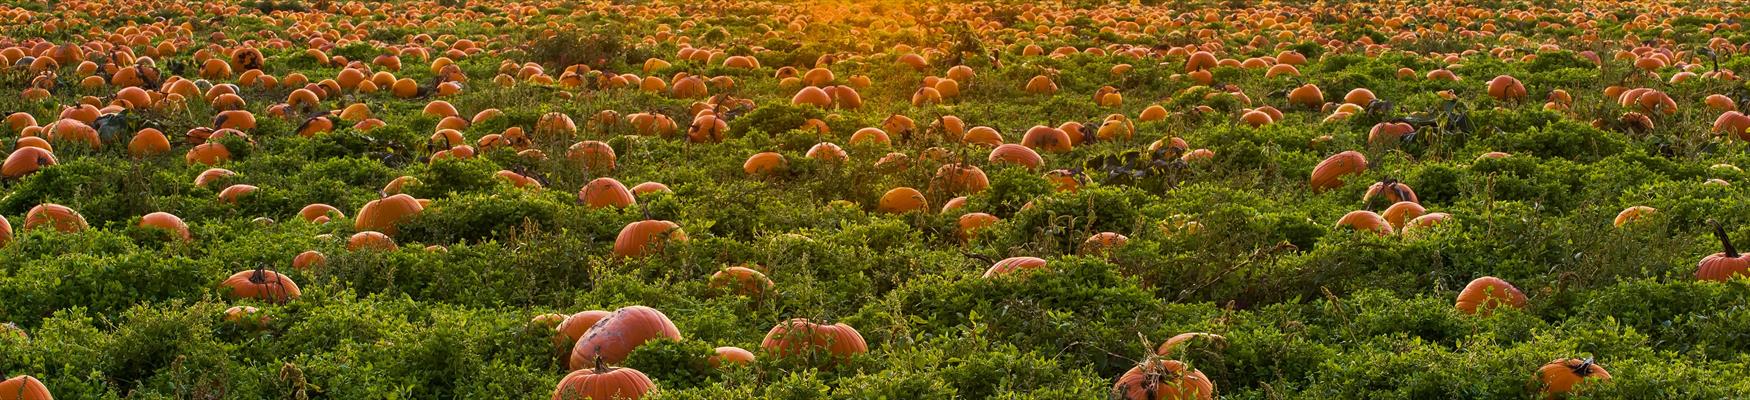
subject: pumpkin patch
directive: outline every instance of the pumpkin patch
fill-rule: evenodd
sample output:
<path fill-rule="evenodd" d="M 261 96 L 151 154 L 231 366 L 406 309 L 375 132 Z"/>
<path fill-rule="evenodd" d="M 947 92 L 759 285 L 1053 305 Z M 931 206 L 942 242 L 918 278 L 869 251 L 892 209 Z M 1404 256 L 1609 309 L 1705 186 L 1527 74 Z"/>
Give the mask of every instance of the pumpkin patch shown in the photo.
<path fill-rule="evenodd" d="M 1734 247 L 1749 238 L 1750 86 L 1734 70 L 1750 68 L 1750 9 L 1736 2 L 1259 2 L 1196 0 L 1181 2 L 510 0 L 262 0 L 258 1 L 68 0 L 0 3 L 0 269 L 0 387 L 0 399 L 1194 399 L 1749 398 L 1750 258 Z"/>

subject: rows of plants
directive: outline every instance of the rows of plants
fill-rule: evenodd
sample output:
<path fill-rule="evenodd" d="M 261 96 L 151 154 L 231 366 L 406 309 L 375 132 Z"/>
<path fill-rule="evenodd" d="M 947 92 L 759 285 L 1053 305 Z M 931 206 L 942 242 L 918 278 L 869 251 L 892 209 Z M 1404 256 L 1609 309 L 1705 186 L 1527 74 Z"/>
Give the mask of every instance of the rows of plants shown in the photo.
<path fill-rule="evenodd" d="M 508 398 L 817 399 L 1736 398 L 1750 396 L 1750 259 L 1732 245 L 1750 243 L 1750 194 L 1744 191 L 1750 88 L 1732 72 L 1750 63 L 1745 7 L 1632 2 L 1029 4 L 947 1 L 808 2 L 724 1 L 247 1 L 83 0 L 0 6 L 0 280 L 0 376 L 0 399 L 294 399 Z"/>

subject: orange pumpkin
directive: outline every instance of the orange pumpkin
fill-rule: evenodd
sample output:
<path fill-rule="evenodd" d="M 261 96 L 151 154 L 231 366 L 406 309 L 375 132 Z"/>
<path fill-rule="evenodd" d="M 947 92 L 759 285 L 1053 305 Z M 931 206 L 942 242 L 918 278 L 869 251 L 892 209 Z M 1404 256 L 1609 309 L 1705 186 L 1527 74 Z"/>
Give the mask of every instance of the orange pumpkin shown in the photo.
<path fill-rule="evenodd" d="M 1456 307 L 1461 313 L 1487 316 L 1492 314 L 1495 309 L 1502 306 L 1520 309 L 1526 308 L 1528 300 L 1520 290 L 1504 280 L 1490 276 L 1484 276 L 1471 281 L 1458 295 Z"/>
<path fill-rule="evenodd" d="M 578 196 L 585 205 L 591 208 L 615 207 L 620 208 L 628 207 L 636 204 L 636 200 L 631 192 L 620 182 L 612 178 L 602 177 L 593 180 L 580 189 Z"/>
<path fill-rule="evenodd" d="M 352 251 L 372 250 L 393 252 L 398 250 L 398 246 L 393 239 L 384 233 L 373 231 L 360 231 L 349 237 L 347 248 Z"/>
<path fill-rule="evenodd" d="M 683 242 L 688 240 L 686 234 L 677 223 L 661 220 L 645 220 L 631 223 L 624 227 L 618 235 L 615 242 L 613 253 L 616 257 L 641 257 L 645 255 L 663 251 L 667 244 L 673 242 Z"/>
<path fill-rule="evenodd" d="M 283 303 L 301 296 L 301 292 L 296 283 L 289 278 L 277 272 L 263 268 L 241 271 L 234 274 L 222 282 L 221 286 L 229 289 L 228 295 L 234 298 L 247 298 L 278 303 Z"/>
<path fill-rule="evenodd" d="M 48 150 L 37 147 L 19 147 L 8 155 L 3 164 L 0 164 L 0 176 L 9 179 L 16 179 L 38 171 L 41 167 L 58 164 L 57 158 Z"/>
<path fill-rule="evenodd" d="M 845 323 L 828 324 L 816 323 L 804 318 L 796 318 L 781 322 L 772 328 L 762 341 L 761 348 L 779 357 L 784 357 L 814 354 L 822 354 L 830 358 L 842 360 L 868 351 L 867 346 L 859 332 Z"/>
<path fill-rule="evenodd" d="M 1023 271 L 1043 268 L 1047 266 L 1047 261 L 1043 259 L 1034 257 L 1012 257 L 996 262 L 984 272 L 983 277 L 988 279 L 1000 276 L 1008 275 Z"/>
<path fill-rule="evenodd" d="M 27 212 L 23 225 L 23 229 L 28 230 L 39 228 L 51 228 L 64 233 L 76 233 L 89 227 L 82 215 L 68 207 L 51 203 L 44 203 L 34 207 Z"/>
<path fill-rule="evenodd" d="M 1606 370 L 1589 359 L 1581 359 L 1565 358 L 1551 361 L 1538 369 L 1539 380 L 1544 384 L 1543 393 L 1550 399 L 1556 399 L 1562 394 L 1573 392 L 1575 386 L 1588 379 L 1595 379 L 1601 381 L 1607 381 L 1612 377 Z"/>
<path fill-rule="evenodd" d="M 1339 219 L 1336 225 L 1339 227 L 1348 227 L 1358 231 L 1371 231 L 1379 234 L 1383 236 L 1393 233 L 1392 225 L 1382 216 L 1371 211 L 1363 210 L 1359 210 L 1349 212 Z"/>
<path fill-rule="evenodd" d="M 888 191 L 879 199 L 877 210 L 882 212 L 900 214 L 916 211 L 920 211 L 928 208 L 927 200 L 920 192 L 915 189 L 907 187 L 899 187 Z"/>
<path fill-rule="evenodd" d="M 172 214 L 161 212 L 155 212 L 143 216 L 139 224 L 140 227 L 158 229 L 166 231 L 179 238 L 184 241 L 189 241 L 191 238 L 187 225 L 178 217 Z"/>
<path fill-rule="evenodd" d="M 1200 371 L 1192 368 L 1180 361 L 1151 356 L 1123 374 L 1113 386 L 1111 397 L 1115 399 L 1134 400 L 1210 400 L 1214 398 L 1214 384 Z"/>
<path fill-rule="evenodd" d="M 1345 151 L 1327 158 L 1314 167 L 1309 183 L 1315 192 L 1327 190 L 1343 186 L 1342 178 L 1346 175 L 1358 174 L 1367 170 L 1367 160 L 1361 153 L 1353 151 Z"/>
<path fill-rule="evenodd" d="M 728 346 L 714 348 L 714 354 L 707 359 L 708 364 L 716 368 L 720 368 L 726 365 L 732 364 L 739 365 L 751 365 L 755 360 L 755 356 L 752 352 L 738 347 Z"/>
<path fill-rule="evenodd" d="M 1714 235 L 1721 243 L 1722 251 L 1705 257 L 1698 263 L 1696 275 L 1697 279 L 1708 281 L 1727 281 L 1739 275 L 1750 275 L 1750 255 L 1742 255 L 1736 251 L 1723 227 L 1717 221 L 1710 219 L 1706 222 L 1712 226 Z"/>
<path fill-rule="evenodd" d="M 0 399 L 9 400 L 52 400 L 53 396 L 45 385 L 37 379 L 29 375 L 21 375 L 0 382 Z"/>
<path fill-rule="evenodd" d="M 715 273 L 709 278 L 709 286 L 714 290 L 727 290 L 735 294 L 752 297 L 758 297 L 773 289 L 774 283 L 763 273 L 754 269 L 736 266 L 726 268 Z"/>
<path fill-rule="evenodd" d="M 636 400 L 655 390 L 655 384 L 644 374 L 634 369 L 624 368 L 610 368 L 598 363 L 588 368 L 575 369 L 560 380 L 551 398 L 557 400 Z"/>
<path fill-rule="evenodd" d="M 421 213 L 424 209 L 421 203 L 411 196 L 404 194 L 397 194 L 380 199 L 369 201 L 358 213 L 354 228 L 363 231 L 377 231 L 391 235 L 396 233 L 398 224 Z"/>
<path fill-rule="evenodd" d="M 569 358 L 571 367 L 575 370 L 603 363 L 616 364 L 621 362 L 637 347 L 648 341 L 662 338 L 681 340 L 680 332 L 664 313 L 652 308 L 643 306 L 628 306 L 617 310 L 611 315 L 594 324 L 573 346 Z"/>

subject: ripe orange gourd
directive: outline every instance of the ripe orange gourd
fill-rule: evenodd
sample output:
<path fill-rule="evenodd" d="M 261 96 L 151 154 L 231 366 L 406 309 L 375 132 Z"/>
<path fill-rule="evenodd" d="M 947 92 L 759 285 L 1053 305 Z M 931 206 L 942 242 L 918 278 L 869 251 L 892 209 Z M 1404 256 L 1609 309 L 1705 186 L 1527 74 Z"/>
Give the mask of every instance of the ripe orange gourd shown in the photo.
<path fill-rule="evenodd" d="M 1504 280 L 1489 276 L 1484 276 L 1471 281 L 1458 295 L 1456 307 L 1460 312 L 1467 314 L 1474 314 L 1486 316 L 1491 315 L 1496 308 L 1503 306 L 1520 309 L 1526 308 L 1527 298 L 1520 290 Z"/>
<path fill-rule="evenodd" d="M 877 210 L 886 213 L 900 214 L 928 209 L 926 198 L 918 190 L 908 187 L 899 187 L 888 191 L 879 199 Z"/>
<path fill-rule="evenodd" d="M 16 179 L 33 173 L 45 166 L 58 164 L 57 159 L 50 151 L 39 147 L 18 147 L 6 157 L 4 163 L 0 165 L 0 176 L 9 179 Z"/>
<path fill-rule="evenodd" d="M 277 303 L 283 303 L 301 296 L 301 291 L 296 283 L 288 277 L 276 271 L 268 270 L 264 267 L 251 270 L 239 271 L 220 283 L 222 287 L 229 289 L 228 295 L 234 298 L 248 298 Z"/>
<path fill-rule="evenodd" d="M 396 194 L 380 199 L 371 201 L 364 205 L 357 214 L 354 228 L 361 231 L 376 231 L 391 235 L 397 232 L 396 225 L 421 213 L 424 209 L 420 202 L 406 194 Z"/>
<path fill-rule="evenodd" d="M 1613 220 L 1613 226 L 1620 227 L 1634 222 L 1640 219 L 1656 212 L 1657 210 L 1651 207 L 1645 206 L 1631 206 L 1621 211 Z"/>
<path fill-rule="evenodd" d="M 831 358 L 842 361 L 856 355 L 866 353 L 868 350 L 863 338 L 857 330 L 843 323 L 827 324 L 813 322 L 804 318 L 797 318 L 781 322 L 768 331 L 761 344 L 762 349 L 779 357 L 784 357 L 822 352 Z"/>
<path fill-rule="evenodd" d="M 668 243 L 688 241 L 688 237 L 678 224 L 669 221 L 659 220 L 645 220 L 631 223 L 622 229 L 618 235 L 614 245 L 613 254 L 617 257 L 641 257 L 645 255 L 662 252 Z"/>
<path fill-rule="evenodd" d="M 1739 275 L 1750 275 L 1750 256 L 1738 253 L 1722 225 L 1711 218 L 1708 223 L 1713 229 L 1714 236 L 1721 242 L 1722 251 L 1705 257 L 1698 263 L 1696 278 L 1700 280 L 1711 281 L 1727 281 Z"/>
<path fill-rule="evenodd" d="M 762 176 L 782 171 L 785 167 L 787 163 L 783 155 L 775 152 L 761 152 L 749 157 L 744 163 L 743 168 L 744 172 L 750 175 L 757 176 Z"/>
<path fill-rule="evenodd" d="M 53 396 L 46 385 L 33 376 L 27 375 L 20 375 L 0 382 L 0 397 L 9 400 L 52 400 Z"/>
<path fill-rule="evenodd" d="M 752 352 L 738 347 L 730 346 L 722 346 L 714 349 L 714 354 L 707 359 L 708 364 L 719 368 L 729 364 L 746 365 L 752 364 L 755 360 L 755 356 Z"/>
<path fill-rule="evenodd" d="M 1200 371 L 1192 368 L 1181 361 L 1164 359 L 1157 356 L 1151 356 L 1123 374 L 1113 386 L 1111 397 L 1115 399 L 1134 400 L 1210 400 L 1214 398 L 1214 384 Z"/>
<path fill-rule="evenodd" d="M 1335 223 L 1339 227 L 1348 227 L 1358 231 L 1371 231 L 1379 234 L 1383 236 L 1392 234 L 1394 231 L 1391 224 L 1383 217 L 1371 211 L 1363 210 L 1358 210 L 1347 213 Z"/>
<path fill-rule="evenodd" d="M 752 297 L 759 297 L 772 290 L 775 285 L 764 273 L 754 269 L 736 266 L 737 267 L 728 267 L 713 274 L 708 281 L 709 287 L 715 290 L 726 290 L 735 294 Z"/>
<path fill-rule="evenodd" d="M 1316 193 L 1325 190 L 1343 186 L 1342 178 L 1347 175 L 1358 174 L 1365 171 L 1367 167 L 1366 158 L 1361 153 L 1353 151 L 1345 151 L 1328 158 L 1321 162 L 1314 168 L 1309 184 Z"/>
<path fill-rule="evenodd" d="M 588 367 L 574 370 L 561 379 L 553 393 L 552 400 L 636 400 L 655 390 L 655 384 L 649 377 L 637 370 L 628 368 L 611 368 L 602 363 L 595 363 Z"/>
<path fill-rule="evenodd" d="M 182 219 L 172 214 L 161 212 L 155 212 L 143 216 L 139 224 L 140 227 L 159 229 L 169 232 L 176 237 L 184 241 L 190 241 L 191 237 L 187 226 Z"/>
<path fill-rule="evenodd" d="M 384 233 L 373 231 L 360 231 L 349 237 L 347 248 L 352 251 L 372 250 L 393 252 L 398 250 L 398 246 L 393 239 Z"/>
<path fill-rule="evenodd" d="M 1599 381 L 1606 381 L 1612 378 L 1606 370 L 1589 359 L 1564 358 L 1551 361 L 1539 368 L 1538 373 L 1539 380 L 1544 384 L 1543 392 L 1547 398 L 1554 399 L 1563 394 L 1573 392 L 1576 385 L 1588 379 L 1595 379 Z"/>
<path fill-rule="evenodd" d="M 571 367 L 575 370 L 603 363 L 616 364 L 622 362 L 634 349 L 648 341 L 663 338 L 681 340 L 680 332 L 664 313 L 652 308 L 643 306 L 628 306 L 617 310 L 591 327 L 573 346 L 569 358 Z"/>
<path fill-rule="evenodd" d="M 619 181 L 608 177 L 602 177 L 593 180 L 580 189 L 579 198 L 587 207 L 594 208 L 614 207 L 621 208 L 628 207 L 636 204 L 636 200 L 631 192 Z"/>
<path fill-rule="evenodd" d="M 1048 262 L 1044 259 L 1033 257 L 1010 257 L 995 263 L 982 274 L 985 279 L 1014 274 L 1023 271 L 1039 269 L 1047 266 Z"/>
<path fill-rule="evenodd" d="M 41 228 L 51 228 L 64 233 L 75 233 L 88 228 L 88 224 L 82 215 L 68 207 L 51 203 L 44 203 L 34 207 L 27 212 L 22 228 L 26 230 Z"/>

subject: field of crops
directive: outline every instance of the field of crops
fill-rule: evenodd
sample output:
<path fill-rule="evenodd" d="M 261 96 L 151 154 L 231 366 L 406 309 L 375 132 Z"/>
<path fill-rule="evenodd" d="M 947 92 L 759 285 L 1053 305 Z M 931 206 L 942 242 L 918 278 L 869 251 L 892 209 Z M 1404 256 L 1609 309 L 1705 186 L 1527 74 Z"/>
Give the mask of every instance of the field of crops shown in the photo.
<path fill-rule="evenodd" d="M 1750 68 L 1749 4 L 1665 1 L 1093 2 L 666 0 L 209 1 L 70 0 L 0 4 L 0 380 L 0 400 L 89 399 L 1718 399 L 1750 397 L 1750 260 L 1731 243 L 1750 245 L 1749 85 L 1733 71 Z"/>

